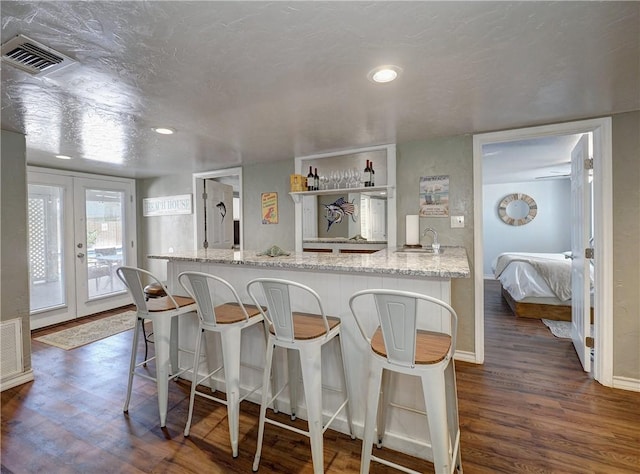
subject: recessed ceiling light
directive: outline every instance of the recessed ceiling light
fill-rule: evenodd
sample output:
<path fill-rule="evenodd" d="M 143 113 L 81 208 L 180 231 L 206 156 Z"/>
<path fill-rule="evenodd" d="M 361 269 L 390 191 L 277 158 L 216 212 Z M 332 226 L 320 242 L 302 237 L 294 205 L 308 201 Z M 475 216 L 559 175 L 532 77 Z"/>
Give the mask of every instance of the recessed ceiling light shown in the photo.
<path fill-rule="evenodd" d="M 169 135 L 175 133 L 175 130 L 171 128 L 163 127 L 157 127 L 152 129 L 158 134 Z"/>
<path fill-rule="evenodd" d="M 387 83 L 392 81 L 396 79 L 401 72 L 401 68 L 391 65 L 379 66 L 381 67 L 376 68 L 369 72 L 368 77 L 371 81 L 378 83 Z"/>
<path fill-rule="evenodd" d="M 55 155 L 55 157 L 59 159 L 68 160 L 73 159 L 69 156 L 65 155 Z"/>

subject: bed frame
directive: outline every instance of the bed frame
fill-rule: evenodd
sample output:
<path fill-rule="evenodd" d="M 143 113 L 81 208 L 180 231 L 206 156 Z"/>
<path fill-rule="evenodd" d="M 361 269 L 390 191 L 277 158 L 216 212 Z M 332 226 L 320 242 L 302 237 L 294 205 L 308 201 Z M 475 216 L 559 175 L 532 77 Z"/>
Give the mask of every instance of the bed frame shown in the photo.
<path fill-rule="evenodd" d="M 534 303 L 526 303 L 515 301 L 508 292 L 508 291 L 501 287 L 503 297 L 510 307 L 514 314 L 518 317 L 538 319 L 546 319 L 564 321 L 571 321 L 571 306 L 559 305 L 553 305 Z"/>
<path fill-rule="evenodd" d="M 514 300 L 507 290 L 501 287 L 503 297 L 517 318 L 518 317 L 537 319 L 545 319 L 563 321 L 571 321 L 571 305 L 560 305 L 519 302 Z M 593 306 L 591 309 L 591 321 L 593 324 L 594 311 Z"/>

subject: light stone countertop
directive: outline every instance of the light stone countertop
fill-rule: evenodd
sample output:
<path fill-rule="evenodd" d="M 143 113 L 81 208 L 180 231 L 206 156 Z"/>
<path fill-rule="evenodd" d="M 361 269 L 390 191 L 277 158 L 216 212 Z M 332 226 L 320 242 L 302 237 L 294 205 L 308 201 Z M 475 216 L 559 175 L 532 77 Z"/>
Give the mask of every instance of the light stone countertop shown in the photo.
<path fill-rule="evenodd" d="M 188 261 L 202 263 L 212 263 L 305 270 L 351 273 L 370 273 L 394 275 L 421 276 L 431 278 L 470 278 L 470 272 L 467 254 L 464 247 L 442 247 L 441 254 L 421 253 L 398 253 L 386 249 L 370 254 L 292 253 L 288 256 L 271 257 L 258 255 L 258 251 L 242 251 L 210 249 L 197 251 L 165 254 L 151 254 L 146 257 L 153 259 L 163 259 L 171 261 Z"/>
<path fill-rule="evenodd" d="M 303 243 L 327 243 L 350 244 L 387 244 L 387 241 L 369 240 L 357 240 L 351 239 L 344 237 L 332 237 L 328 238 L 307 238 L 303 239 Z"/>

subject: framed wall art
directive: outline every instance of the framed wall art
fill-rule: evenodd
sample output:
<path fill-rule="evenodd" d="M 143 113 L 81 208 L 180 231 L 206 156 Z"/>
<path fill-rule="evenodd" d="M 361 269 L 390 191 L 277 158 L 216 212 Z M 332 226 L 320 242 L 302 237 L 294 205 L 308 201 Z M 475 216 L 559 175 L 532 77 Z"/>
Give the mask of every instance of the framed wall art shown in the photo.
<path fill-rule="evenodd" d="M 278 224 L 278 197 L 276 192 L 270 192 L 266 193 L 262 193 L 261 196 L 262 220 L 262 224 Z"/>
<path fill-rule="evenodd" d="M 420 184 L 419 215 L 422 217 L 449 217 L 449 175 L 441 175 L 439 176 L 429 176 L 420 178 Z"/>

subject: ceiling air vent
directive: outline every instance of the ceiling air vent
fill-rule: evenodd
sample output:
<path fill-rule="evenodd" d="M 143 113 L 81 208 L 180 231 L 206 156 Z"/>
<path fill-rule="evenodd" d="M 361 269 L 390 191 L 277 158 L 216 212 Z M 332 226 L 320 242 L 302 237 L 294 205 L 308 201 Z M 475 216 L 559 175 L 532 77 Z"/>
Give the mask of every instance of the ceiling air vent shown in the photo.
<path fill-rule="evenodd" d="M 2 61 L 12 65 L 33 75 L 41 75 L 55 71 L 67 66 L 76 61 L 54 50 L 23 35 L 18 35 L 2 45 Z"/>

